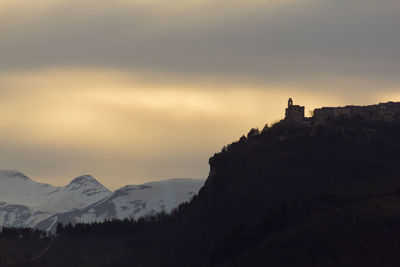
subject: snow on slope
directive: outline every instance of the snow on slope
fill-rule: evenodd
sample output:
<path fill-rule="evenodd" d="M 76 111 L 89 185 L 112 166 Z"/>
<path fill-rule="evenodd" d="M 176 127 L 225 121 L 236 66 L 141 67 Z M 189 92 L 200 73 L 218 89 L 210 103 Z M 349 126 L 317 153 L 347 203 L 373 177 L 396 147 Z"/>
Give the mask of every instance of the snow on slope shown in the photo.
<path fill-rule="evenodd" d="M 103 186 L 92 177 L 87 175 L 76 178 L 69 184 L 64 187 L 55 187 L 49 184 L 37 183 L 18 171 L 12 171 L 0 170 L 0 226 L 19 227 L 32 227 L 55 214 L 83 208 L 107 197 L 113 193 Z"/>
<path fill-rule="evenodd" d="M 54 226 L 55 221 L 65 224 L 82 222 L 86 223 L 95 222 L 100 222 L 109 219 L 117 218 L 118 219 L 131 218 L 135 219 L 162 211 L 169 213 L 174 208 L 178 206 L 182 203 L 190 200 L 200 189 L 204 185 L 205 179 L 172 179 L 158 182 L 153 182 L 140 185 L 136 185 L 126 186 L 116 191 L 110 196 L 98 202 L 83 209 L 56 215 L 38 224 L 36 228 L 43 229 L 48 229 Z"/>
<path fill-rule="evenodd" d="M 10 171 L 0 170 L 0 201 L 21 205 L 28 205 L 34 207 L 38 207 L 43 200 L 45 196 L 53 191 L 59 189 L 47 184 L 43 184 L 35 182 L 23 174 L 19 172 L 15 171 Z"/>
<path fill-rule="evenodd" d="M 6 171 L 2 170 L 0 173 L 0 201 L 20 205 L 28 206 L 42 211 L 53 212 L 62 212 L 85 207 L 109 196 L 111 192 L 92 177 L 87 175 L 76 178 L 69 184 L 64 187 L 55 187 L 49 184 L 37 183 L 18 171 Z"/>
<path fill-rule="evenodd" d="M 107 189 L 91 176 L 85 175 L 76 178 L 70 183 L 65 187 L 59 188 L 47 194 L 43 199 L 39 207 L 43 210 L 46 210 L 60 213 L 60 212 L 84 208 L 91 204 L 99 201 L 112 194 L 112 192 Z"/>
<path fill-rule="evenodd" d="M 53 213 L 40 211 L 30 207 L 22 205 L 12 204 L 4 202 L 0 202 L 0 226 L 9 227 L 33 227 L 42 221 L 54 215 Z"/>
<path fill-rule="evenodd" d="M 117 219 L 131 218 L 135 219 L 146 215 L 150 215 L 162 211 L 170 212 L 181 203 L 188 201 L 196 194 L 203 185 L 205 181 L 204 179 L 174 179 L 164 181 L 147 183 L 145 184 L 133 186 L 126 186 L 116 191 L 108 198 L 85 209 L 90 216 L 94 215 L 98 218 L 102 219 L 119 218 Z M 86 222 L 88 218 L 84 218 L 86 214 L 80 218 L 76 217 L 74 218 L 81 222 Z"/>
<path fill-rule="evenodd" d="M 109 219 L 137 218 L 163 211 L 169 212 L 180 204 L 191 199 L 203 185 L 206 179 L 174 179 L 137 185 L 126 186 L 112 193 L 91 176 L 87 175 L 77 177 L 64 187 L 57 187 L 47 184 L 37 183 L 18 171 L 10 171 L 0 170 L 0 226 L 15 227 L 34 227 L 46 230 L 54 229 L 56 222 L 67 223 L 103 221 Z"/>

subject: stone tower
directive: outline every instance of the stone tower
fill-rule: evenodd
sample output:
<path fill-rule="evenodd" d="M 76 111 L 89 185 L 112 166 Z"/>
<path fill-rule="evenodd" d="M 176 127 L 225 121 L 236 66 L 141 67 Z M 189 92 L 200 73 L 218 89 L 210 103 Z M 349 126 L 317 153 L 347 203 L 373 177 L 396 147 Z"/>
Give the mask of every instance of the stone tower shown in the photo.
<path fill-rule="evenodd" d="M 288 103 L 288 107 L 286 108 L 285 117 L 285 121 L 294 122 L 301 122 L 305 120 L 305 108 L 304 106 L 294 105 L 293 103 L 293 99 L 291 98 L 289 98 Z"/>

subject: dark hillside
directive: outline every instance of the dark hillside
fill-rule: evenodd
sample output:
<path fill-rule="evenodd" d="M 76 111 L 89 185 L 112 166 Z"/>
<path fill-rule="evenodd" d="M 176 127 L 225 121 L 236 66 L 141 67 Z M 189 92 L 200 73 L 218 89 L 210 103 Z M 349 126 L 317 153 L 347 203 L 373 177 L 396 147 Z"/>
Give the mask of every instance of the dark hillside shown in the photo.
<path fill-rule="evenodd" d="M 351 187 L 341 190 L 327 192 L 313 197 L 288 208 L 283 221 L 285 226 L 269 232 L 266 224 L 257 226 L 258 228 L 244 230 L 221 249 L 219 255 L 225 255 L 225 260 L 218 266 L 260 266 L 261 262 L 265 266 L 400 266 L 400 258 L 398 252 L 400 248 L 400 197 L 399 193 L 400 179 L 389 180 Z M 240 244 L 255 233 L 263 233 L 263 238 L 240 253 L 231 253 L 232 244 Z"/>
<path fill-rule="evenodd" d="M 260 213 L 308 196 L 318 192 L 366 182 L 372 180 L 399 177 L 400 173 L 400 129 L 399 125 L 381 123 L 375 124 L 351 122 L 350 126 L 348 121 L 336 121 L 335 124 L 316 127 L 305 127 L 283 124 L 275 126 L 265 133 L 253 136 L 230 145 L 222 152 L 213 156 L 210 160 L 210 175 L 204 187 L 192 206 L 209 205 L 208 210 L 221 209 L 217 212 L 224 214 L 228 222 L 244 220 L 258 220 Z"/>

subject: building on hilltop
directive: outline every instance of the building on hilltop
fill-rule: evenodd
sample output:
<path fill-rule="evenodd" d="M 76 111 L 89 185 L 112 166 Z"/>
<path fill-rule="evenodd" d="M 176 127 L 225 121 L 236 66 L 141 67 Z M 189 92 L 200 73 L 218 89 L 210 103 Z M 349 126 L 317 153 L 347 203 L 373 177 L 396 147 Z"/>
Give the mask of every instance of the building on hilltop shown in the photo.
<path fill-rule="evenodd" d="M 331 107 L 326 107 L 314 110 L 313 115 L 314 113 L 313 120 L 317 123 L 322 123 L 331 119 L 338 118 L 357 118 L 366 120 L 379 121 L 396 122 L 400 122 L 400 102 L 390 102 L 386 103 L 381 103 L 376 105 L 364 106 L 349 106 L 333 108 Z"/>
<path fill-rule="evenodd" d="M 285 121 L 294 122 L 303 122 L 305 119 L 305 108 L 304 106 L 294 105 L 291 97 L 288 102 L 288 107 L 286 108 L 285 117 Z"/>

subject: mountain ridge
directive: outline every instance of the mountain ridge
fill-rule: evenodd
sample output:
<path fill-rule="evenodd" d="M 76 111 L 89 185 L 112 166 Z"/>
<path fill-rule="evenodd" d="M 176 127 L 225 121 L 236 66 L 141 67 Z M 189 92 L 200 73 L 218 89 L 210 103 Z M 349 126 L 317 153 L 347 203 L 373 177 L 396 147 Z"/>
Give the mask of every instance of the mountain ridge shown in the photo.
<path fill-rule="evenodd" d="M 118 192 L 125 191 L 132 191 L 132 189 L 149 188 L 150 184 L 162 188 L 163 184 L 167 184 L 174 181 L 180 183 L 187 181 L 191 181 L 192 188 L 187 191 L 197 191 L 204 181 L 201 179 L 197 181 L 190 179 L 177 179 L 165 180 L 157 182 L 151 182 L 140 185 L 130 185 L 122 187 L 113 192 L 108 189 L 91 175 L 82 175 L 72 179 L 70 183 L 63 187 L 58 187 L 46 184 L 36 182 L 21 172 L 14 170 L 0 170 L 0 226 L 15 227 L 30 227 L 48 231 L 55 230 L 56 223 L 61 222 L 67 224 L 67 223 L 101 221 L 108 219 L 122 219 L 131 216 L 126 210 L 131 209 L 130 205 L 137 205 L 137 203 L 126 203 L 123 207 L 125 210 L 124 215 L 120 215 L 115 209 L 115 205 L 110 203 L 107 207 L 109 211 L 104 210 L 104 204 L 102 211 L 102 217 L 93 217 L 91 210 L 86 208 L 105 201 Z M 192 195 L 190 194 L 175 200 L 168 209 L 169 211 L 182 202 L 189 200 Z M 143 216 L 157 212 L 162 210 L 162 206 L 157 206 L 152 210 L 147 211 L 144 205 L 139 216 Z M 150 200 L 151 196 L 142 195 L 141 203 L 143 204 Z M 78 221 L 73 217 L 68 217 L 69 214 L 82 218 Z M 126 192 L 126 196 L 132 197 L 129 192 Z M 178 191 L 172 194 L 178 194 Z M 83 213 L 86 210 L 88 214 Z"/>

